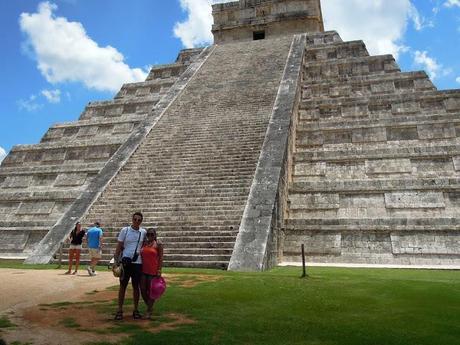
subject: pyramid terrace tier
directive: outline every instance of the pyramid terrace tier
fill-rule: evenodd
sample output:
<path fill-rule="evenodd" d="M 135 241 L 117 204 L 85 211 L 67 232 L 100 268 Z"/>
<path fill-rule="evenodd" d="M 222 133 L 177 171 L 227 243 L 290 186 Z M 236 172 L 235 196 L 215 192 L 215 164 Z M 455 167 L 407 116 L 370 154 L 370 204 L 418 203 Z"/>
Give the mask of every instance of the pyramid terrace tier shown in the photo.
<path fill-rule="evenodd" d="M 81 120 L 76 122 L 57 124 L 50 128 L 40 142 L 45 143 L 63 141 L 75 141 L 84 140 L 90 138 L 100 137 L 105 137 L 109 138 L 114 135 L 130 135 L 145 118 L 145 115 L 126 115 L 115 119 L 95 118 L 88 120 Z"/>
<path fill-rule="evenodd" d="M 405 121 L 400 120 L 370 121 L 366 125 L 362 120 L 357 126 L 352 123 L 340 123 L 340 126 L 328 124 L 326 125 L 310 126 L 306 124 L 298 127 L 296 142 L 299 148 L 307 147 L 326 146 L 332 151 L 334 147 L 339 149 L 339 145 L 349 146 L 354 145 L 365 148 L 368 143 L 378 143 L 387 142 L 390 144 L 396 142 L 404 145 L 412 146 L 417 145 L 423 146 L 425 142 L 433 145 L 444 140 L 452 139 L 453 143 L 457 143 L 456 139 L 459 133 L 460 125 L 457 114 L 450 116 L 444 116 L 428 117 L 422 121 L 412 118 L 405 118 Z"/>
<path fill-rule="evenodd" d="M 165 79 L 156 79 L 144 82 L 124 84 L 119 93 L 115 97 L 116 100 L 131 101 L 133 100 L 146 101 L 150 99 L 154 101 L 169 91 L 173 84 L 177 81 L 178 77 L 173 77 Z"/>
<path fill-rule="evenodd" d="M 458 215 L 460 204 L 459 165 L 460 143 L 458 137 L 460 103 L 459 90 L 438 91 L 424 72 L 401 72 L 392 56 L 369 56 L 362 42 L 337 42 L 306 47 L 301 94 L 295 126 L 295 139 L 292 153 L 291 180 L 288 189 L 286 216 L 281 233 L 282 260 L 300 262 L 300 244 L 305 246 L 307 261 L 322 263 L 348 263 L 416 265 L 460 265 L 460 231 Z"/>
<path fill-rule="evenodd" d="M 400 72 L 400 69 L 392 55 L 383 55 L 379 56 L 373 56 L 355 57 L 336 60 L 314 61 L 305 61 L 304 68 L 304 81 L 310 81 L 317 82 L 325 79 L 330 80 L 338 80 L 346 76 L 375 75 L 382 75 L 390 73 Z"/>
<path fill-rule="evenodd" d="M 332 80 L 325 79 L 303 84 L 302 89 L 302 100 L 322 98 L 334 99 L 335 98 L 349 97 L 354 98 L 375 96 L 379 96 L 387 94 L 401 94 L 412 93 L 422 91 L 435 91 L 435 87 L 424 71 L 418 71 L 416 72 L 400 72 L 390 73 L 383 75 L 368 75 L 346 76 Z"/>
<path fill-rule="evenodd" d="M 342 263 L 400 265 L 424 265 L 455 266 L 460 263 L 460 257 L 458 253 L 459 230 L 435 231 L 426 230 L 418 231 L 401 231 L 395 230 L 377 231 L 364 227 L 358 230 L 315 231 L 286 229 L 284 241 L 285 250 L 283 260 L 288 261 L 298 261 L 300 257 L 300 244 L 304 244 L 307 261 L 322 263 Z"/>
<path fill-rule="evenodd" d="M 427 92 L 414 93 L 403 95 L 386 95 L 377 97 L 342 99 L 331 99 L 327 101 L 323 99 L 310 100 L 302 102 L 299 112 L 299 121 L 309 123 L 313 122 L 336 123 L 341 127 L 345 123 L 353 124 L 354 121 L 360 121 L 364 119 L 376 119 L 378 120 L 395 119 L 395 123 L 400 118 L 409 116 L 416 120 L 424 121 L 424 117 L 429 116 L 447 114 L 455 114 L 460 112 L 460 92 L 437 92 L 425 91 Z"/>

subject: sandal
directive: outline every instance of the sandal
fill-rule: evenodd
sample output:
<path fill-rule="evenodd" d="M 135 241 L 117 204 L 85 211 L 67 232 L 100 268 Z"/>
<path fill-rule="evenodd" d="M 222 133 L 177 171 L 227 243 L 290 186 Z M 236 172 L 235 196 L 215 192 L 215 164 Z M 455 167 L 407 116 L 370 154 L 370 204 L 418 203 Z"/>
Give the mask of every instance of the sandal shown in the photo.
<path fill-rule="evenodd" d="M 134 320 L 141 319 L 142 317 L 138 310 L 134 310 L 132 315 Z"/>
<path fill-rule="evenodd" d="M 64 275 L 70 275 L 71 273 L 71 271 L 69 270 L 65 272 Z"/>
<path fill-rule="evenodd" d="M 144 317 L 146 320 L 152 320 L 152 312 L 147 312 Z"/>
<path fill-rule="evenodd" d="M 77 273 L 77 271 L 75 271 L 71 274 L 74 275 L 78 274 Z"/>
<path fill-rule="evenodd" d="M 116 316 L 115 314 L 114 320 L 118 321 L 123 320 L 123 312 L 121 311 L 117 311 Z"/>

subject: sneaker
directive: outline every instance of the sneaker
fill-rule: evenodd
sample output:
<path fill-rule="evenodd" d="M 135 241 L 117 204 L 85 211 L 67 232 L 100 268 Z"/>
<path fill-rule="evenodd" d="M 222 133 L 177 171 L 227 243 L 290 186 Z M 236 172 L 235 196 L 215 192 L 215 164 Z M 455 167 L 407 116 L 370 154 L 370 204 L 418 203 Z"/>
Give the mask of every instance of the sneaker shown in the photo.
<path fill-rule="evenodd" d="M 96 271 L 92 271 L 92 275 L 95 276 L 97 275 L 97 272 Z"/>
<path fill-rule="evenodd" d="M 89 276 L 93 276 L 93 273 L 90 267 L 88 265 L 87 269 Z"/>

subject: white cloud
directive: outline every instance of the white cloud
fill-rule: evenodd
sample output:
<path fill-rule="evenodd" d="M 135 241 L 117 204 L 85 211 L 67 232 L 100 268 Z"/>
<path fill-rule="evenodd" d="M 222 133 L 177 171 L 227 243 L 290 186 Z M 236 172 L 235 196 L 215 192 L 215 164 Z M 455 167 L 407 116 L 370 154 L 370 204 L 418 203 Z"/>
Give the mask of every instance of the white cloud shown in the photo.
<path fill-rule="evenodd" d="M 77 22 L 71 22 L 63 17 L 56 17 L 53 12 L 57 10 L 57 6 L 49 2 L 43 2 L 39 4 L 37 13 L 22 13 L 19 20 L 21 29 L 27 36 L 28 44 L 35 54 L 38 64 L 38 68 L 47 81 L 53 84 L 65 82 L 80 82 L 89 88 L 104 91 L 117 91 L 123 83 L 144 81 L 148 73 L 139 68 L 131 69 L 124 61 L 124 56 L 111 46 L 101 47 L 88 36 L 82 24 Z"/>
<path fill-rule="evenodd" d="M 33 112 L 43 108 L 43 104 L 38 103 L 37 97 L 36 95 L 32 95 L 27 99 L 26 100 L 22 99 L 18 100 L 17 103 L 18 107 L 20 111 L 24 110 L 28 112 Z"/>
<path fill-rule="evenodd" d="M 451 69 L 445 68 L 442 64 L 438 63 L 436 59 L 432 57 L 428 56 L 427 50 L 422 52 L 417 50 L 414 54 L 414 62 L 418 65 L 422 66 L 427 72 L 433 80 L 440 76 L 444 76 L 448 75 L 453 72 Z"/>
<path fill-rule="evenodd" d="M 188 17 L 186 21 L 176 23 L 174 29 L 174 35 L 181 40 L 183 45 L 188 48 L 211 44 L 213 41 L 213 37 L 211 30 L 213 22 L 212 13 L 212 4 L 228 2 L 228 0 L 180 0 L 180 3 L 183 10 L 188 13 Z"/>
<path fill-rule="evenodd" d="M 6 156 L 7 155 L 5 150 L 1 147 L 0 148 L 0 164 Z"/>
<path fill-rule="evenodd" d="M 346 0 L 322 0 L 323 15 L 325 19 L 326 29 L 338 31 L 344 40 L 363 39 L 372 55 L 392 53 L 396 56 L 405 50 L 402 40 L 409 22 L 413 22 L 415 29 L 420 30 L 433 24 L 426 23 L 410 0 Z M 212 24 L 211 3 L 226 2 L 217 0 L 179 0 L 183 9 L 189 14 L 186 22 L 176 23 L 174 30 L 175 36 L 181 39 L 184 46 L 191 47 L 212 43 L 211 28 Z"/>
<path fill-rule="evenodd" d="M 343 40 L 353 40 L 362 39 L 365 43 L 371 54 L 386 54 L 391 53 L 397 58 L 399 53 L 404 52 L 404 46 L 402 42 L 408 23 L 412 21 L 416 30 L 420 30 L 425 26 L 424 20 L 410 0 L 394 0 L 390 1 L 386 0 L 349 0 L 345 1 L 341 0 L 323 0 L 322 5 L 326 29 L 338 31 Z"/>
<path fill-rule="evenodd" d="M 61 91 L 58 89 L 54 90 L 42 90 L 41 93 L 48 101 L 50 103 L 56 104 L 61 102 Z"/>
<path fill-rule="evenodd" d="M 449 8 L 456 7 L 460 7 L 460 0 L 447 0 L 444 4 L 444 6 Z"/>
<path fill-rule="evenodd" d="M 456 82 L 460 84 L 460 77 L 457 77 L 456 80 Z"/>
<path fill-rule="evenodd" d="M 212 17 L 211 4 L 211 0 L 180 0 L 181 8 L 188 13 L 188 19 L 184 22 L 175 23 L 174 34 L 176 37 L 181 39 L 183 45 L 188 48 L 194 47 L 212 42 L 213 38 L 211 31 L 213 21 Z"/>

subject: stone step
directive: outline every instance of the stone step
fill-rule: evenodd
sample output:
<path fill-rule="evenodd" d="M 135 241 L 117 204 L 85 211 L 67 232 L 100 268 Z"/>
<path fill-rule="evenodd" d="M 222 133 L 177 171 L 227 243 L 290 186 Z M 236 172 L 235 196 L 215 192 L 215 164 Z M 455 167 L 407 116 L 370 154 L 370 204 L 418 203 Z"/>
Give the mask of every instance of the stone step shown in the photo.
<path fill-rule="evenodd" d="M 222 226 L 227 225 L 236 228 L 240 222 L 242 214 L 238 217 L 212 216 L 208 216 L 204 214 L 199 217 L 176 216 L 173 214 L 158 216 L 153 215 L 145 219 L 149 222 L 156 224 L 161 221 L 161 222 L 179 226 L 182 224 L 186 225 L 217 226 Z M 110 217 L 100 214 L 95 215 L 91 213 L 84 218 L 95 221 L 100 220 L 104 226 L 109 226 L 112 224 L 127 225 L 126 219 L 129 219 L 128 214 L 123 217 L 116 218 Z M 87 221 L 86 223 L 91 223 L 91 221 Z M 146 223 L 144 226 L 147 227 Z"/>
<path fill-rule="evenodd" d="M 320 148 L 299 149 L 295 154 L 294 158 L 296 163 L 305 162 L 333 162 L 362 161 L 368 159 L 388 159 L 409 158 L 413 159 L 453 157 L 460 156 L 460 143 L 458 139 L 453 140 L 433 142 L 428 145 L 419 145 L 419 142 L 405 142 L 404 148 L 398 143 L 389 143 L 383 144 L 375 143 L 371 145 L 344 144 L 337 147 Z M 456 165 L 460 168 L 460 161 Z"/>
<path fill-rule="evenodd" d="M 339 118 L 359 118 L 389 116 L 400 116 L 428 114 L 455 113 L 460 113 L 460 92 L 456 91 L 420 91 L 401 95 L 395 94 L 382 95 L 378 97 L 376 96 L 348 98 L 322 99 L 305 100 L 301 102 L 299 115 L 299 119 L 303 121 L 312 121 L 329 120 Z"/>
<path fill-rule="evenodd" d="M 319 81 L 315 83 L 306 83 L 302 85 L 302 90 L 301 99 L 307 101 L 313 99 L 330 99 L 346 97 L 379 96 L 396 93 L 401 94 L 412 93 L 422 91 L 434 91 L 436 88 L 429 79 L 425 72 L 397 72 L 393 73 L 388 73 L 384 75 L 377 75 L 345 77 L 332 81 L 331 80 Z"/>
<path fill-rule="evenodd" d="M 111 135 L 110 139 L 106 138 L 102 138 L 82 139 L 78 141 L 69 141 L 64 144 L 60 143 L 43 143 L 27 145 L 17 145 L 12 148 L 11 153 L 17 153 L 40 151 L 46 151 L 44 152 L 49 151 L 56 150 L 56 152 L 50 152 L 50 154 L 62 154 L 62 152 L 69 148 L 92 147 L 101 147 L 122 144 L 126 138 L 126 135 Z M 62 156 L 61 160 L 65 158 Z"/>
<path fill-rule="evenodd" d="M 327 32 L 315 33 L 307 33 L 306 36 L 307 49 L 332 44 L 338 42 L 342 42 L 342 40 L 339 34 L 335 31 L 325 31 Z"/>
<path fill-rule="evenodd" d="M 219 269 L 226 270 L 228 266 L 229 260 L 219 261 L 173 261 L 165 258 L 163 265 L 166 267 L 170 267 L 193 268 L 198 268 Z"/>
<path fill-rule="evenodd" d="M 159 217 L 162 215 L 172 215 L 183 216 L 187 214 L 194 216 L 201 212 L 207 216 L 217 214 L 224 214 L 228 215 L 237 213 L 241 212 L 244 208 L 245 203 L 241 203 L 230 207 L 220 207 L 192 208 L 189 209 L 185 208 L 166 207 L 158 208 L 151 204 L 150 205 L 146 204 L 137 204 L 135 207 L 134 205 L 130 208 L 121 208 L 118 210 L 122 211 L 127 210 L 128 214 L 130 210 L 135 209 L 136 206 L 143 210 L 144 215 L 147 217 L 152 216 Z M 115 216 L 118 212 L 115 210 L 107 210 L 95 209 L 96 213 L 104 213 L 106 217 L 110 217 Z"/>
<path fill-rule="evenodd" d="M 82 164 L 91 163 L 105 163 L 113 154 L 119 148 L 119 144 L 113 144 L 115 145 L 110 145 L 94 147 L 79 147 L 64 149 L 59 152 L 50 152 L 46 150 L 34 152 L 14 152 L 9 154 L 4 160 L 2 164 L 5 166 L 13 167 L 22 166 L 31 159 L 35 160 L 35 165 L 41 165 L 45 166 L 59 164 L 57 163 L 65 164 L 65 162 L 81 162 Z"/>
<path fill-rule="evenodd" d="M 191 196 L 194 192 L 196 197 L 233 195 L 240 196 L 248 192 L 249 184 L 244 182 L 236 183 L 226 183 L 224 182 L 217 184 L 217 181 L 195 185 L 171 185 L 164 188 L 150 188 L 147 186 L 143 186 L 139 183 L 135 183 L 138 181 L 134 181 L 126 187 L 110 186 L 110 191 L 116 194 L 115 200 L 124 195 L 127 196 L 132 196 L 133 192 L 138 196 L 140 192 L 144 193 L 149 192 L 154 192 L 161 196 L 173 195 L 177 198 Z M 152 195 L 147 194 L 142 198 L 152 198 Z M 107 201 L 111 199 L 103 199 Z M 154 195 L 152 200 L 155 200 Z"/>
<path fill-rule="evenodd" d="M 443 124 L 451 123 L 457 125 L 459 121 L 458 113 L 431 113 L 424 116 L 417 115 L 397 116 L 374 118 L 358 118 L 350 120 L 338 119 L 327 121 L 314 122 L 302 121 L 298 122 L 296 130 L 298 132 L 304 132 L 320 130 L 335 130 L 359 128 L 365 129 L 368 128 L 394 126 L 401 126 L 401 127 L 426 125 L 438 123 Z"/>
<path fill-rule="evenodd" d="M 146 116 L 145 114 L 127 114 L 114 118 L 102 118 L 80 119 L 76 121 L 56 123 L 49 128 L 55 130 L 60 130 L 73 129 L 74 127 L 95 126 L 114 125 L 140 122 L 144 120 Z"/>
<path fill-rule="evenodd" d="M 175 63 L 173 64 L 157 65 L 152 67 L 146 81 L 169 78 L 174 77 L 172 78 L 177 77 L 181 74 L 186 70 L 187 66 L 181 63 Z"/>
<path fill-rule="evenodd" d="M 331 43 L 326 46 L 316 47 L 308 47 L 305 52 L 305 56 L 304 58 L 306 63 L 309 63 L 313 61 L 324 61 L 337 60 L 356 57 L 363 57 L 370 56 L 363 41 L 359 40 L 354 41 L 338 42 Z"/>
<path fill-rule="evenodd" d="M 380 55 L 376 56 L 356 57 L 337 60 L 315 61 L 309 61 L 304 64 L 303 68 L 304 82 L 315 81 L 315 80 L 341 78 L 344 76 L 367 75 L 371 74 L 374 75 L 397 72 L 400 72 L 399 66 L 392 55 Z"/>
<path fill-rule="evenodd" d="M 418 124 L 415 122 L 398 123 L 391 125 L 377 124 L 367 127 L 349 125 L 347 128 L 334 129 L 329 127 L 321 130 L 311 129 L 304 125 L 300 125 L 297 131 L 296 143 L 296 147 L 301 148 L 301 147 L 318 146 L 333 144 L 354 144 L 383 142 L 394 141 L 402 142 L 407 141 L 419 141 L 421 146 L 423 141 L 428 141 L 448 139 L 457 137 L 457 127 L 458 129 L 458 136 L 460 136 L 460 121 L 456 119 L 455 120 L 439 121 L 431 121 Z"/>
<path fill-rule="evenodd" d="M 174 248 L 183 247 L 196 247 L 219 248 L 229 248 L 229 243 L 233 243 L 235 240 L 237 235 L 237 231 L 209 231 L 207 232 L 203 231 L 199 232 L 187 231 L 166 231 L 163 227 L 158 232 L 158 238 L 163 242 Z M 116 231 L 107 231 L 104 227 L 104 243 L 116 243 L 118 236 L 120 230 Z M 37 231 L 42 231 L 41 228 L 36 227 Z M 188 241 L 185 239 L 192 239 L 192 241 Z"/>
<path fill-rule="evenodd" d="M 63 201 L 72 200 L 76 198 L 80 195 L 80 191 L 76 190 L 46 191 L 22 192 L 9 192 L 2 189 L 0 192 L 0 200 L 5 201 Z"/>
<path fill-rule="evenodd" d="M 231 255 L 208 254 L 199 254 L 195 255 L 185 254 L 171 254 L 166 256 L 165 257 L 165 261 L 180 261 L 184 262 L 191 261 L 230 261 Z"/>
<path fill-rule="evenodd" d="M 115 100 L 89 103 L 80 117 L 80 120 L 85 120 L 99 118 L 107 118 L 105 119 L 115 118 L 131 114 L 143 114 L 145 115 L 151 112 L 160 99 L 156 96 L 155 99 L 150 99 L 146 100 L 142 99 L 137 100 L 133 99 L 128 102 L 123 100 Z"/>
<path fill-rule="evenodd" d="M 38 175 L 61 174 L 77 174 L 81 173 L 94 174 L 100 171 L 104 165 L 104 163 L 98 162 L 90 163 L 83 164 L 62 164 L 58 165 L 54 164 L 46 165 L 36 165 L 24 166 L 19 170 L 15 167 L 2 166 L 0 170 L 0 176 L 19 176 Z"/>
<path fill-rule="evenodd" d="M 209 150 L 220 150 L 224 151 L 242 147 L 243 148 L 254 149 L 259 146 L 258 141 L 253 139 L 260 139 L 263 135 L 263 131 L 261 127 L 253 128 L 253 131 L 234 133 L 231 137 L 227 137 L 223 134 L 218 142 L 215 141 L 206 134 L 202 135 L 198 133 L 191 134 L 189 135 L 195 138 L 189 139 L 187 134 L 179 135 L 167 138 L 163 137 L 162 144 L 168 144 L 168 146 L 159 147 L 160 143 L 159 140 L 150 142 L 143 147 L 143 150 L 155 155 L 159 153 L 173 153 L 180 154 L 175 150 L 179 149 L 183 149 L 187 152 L 195 152 L 199 149 L 207 149 L 205 152 Z M 151 152 L 149 149 L 155 147 L 158 152 Z M 259 131 L 259 135 L 253 132 L 257 130 Z M 255 137 L 250 138 L 251 134 Z"/>
<path fill-rule="evenodd" d="M 149 90 L 153 93 L 160 93 L 159 87 L 163 89 L 169 89 L 179 77 L 170 77 L 169 79 L 167 78 L 162 79 L 160 78 L 141 82 L 127 83 L 124 84 L 119 92 L 115 97 L 115 99 L 123 98 L 123 96 L 132 96 L 133 89 L 135 91 L 141 88 L 154 88 L 154 90 Z"/>
<path fill-rule="evenodd" d="M 124 95 L 120 92 L 115 96 L 114 100 L 118 101 L 122 101 L 128 104 L 135 103 L 133 104 L 140 103 L 150 103 L 156 104 L 168 90 L 166 89 L 161 90 L 161 88 L 157 87 L 146 86 L 142 87 L 129 88 Z M 170 84 L 169 87 L 170 88 L 173 84 Z"/>
<path fill-rule="evenodd" d="M 369 193 L 377 191 L 379 192 L 386 191 L 390 192 L 403 191 L 457 191 L 460 187 L 460 178 L 450 178 L 438 177 L 440 178 L 414 179 L 409 178 L 405 179 L 355 180 L 343 180 L 303 182 L 292 183 L 289 189 L 289 194 L 291 197 L 295 194 L 328 193 L 353 193 L 362 192 Z"/>
<path fill-rule="evenodd" d="M 214 191 L 221 190 L 223 191 L 227 188 L 244 188 L 248 187 L 248 180 L 247 176 L 252 176 L 250 175 L 245 176 L 241 176 L 237 179 L 209 179 L 211 178 L 200 180 L 199 179 L 189 180 L 185 179 L 168 181 L 163 181 L 159 179 L 154 180 L 150 186 L 144 183 L 135 183 L 140 180 L 136 180 L 130 181 L 133 183 L 122 189 L 117 188 L 119 187 L 113 187 L 113 191 L 117 193 L 130 193 L 133 186 L 141 192 L 151 191 L 168 192 L 171 194 L 175 194 L 192 190 L 200 189 L 200 190 L 208 187 L 213 189 Z"/>
<path fill-rule="evenodd" d="M 235 167 L 225 170 L 221 168 L 214 171 L 204 169 L 189 167 L 188 171 L 186 170 L 187 166 L 184 166 L 184 169 L 178 168 L 174 166 L 166 168 L 159 166 L 157 167 L 164 170 L 160 171 L 150 171 L 150 172 L 138 170 L 139 171 L 132 170 L 132 180 L 127 180 L 126 176 L 121 181 L 143 181 L 144 186 L 150 183 L 160 183 L 164 185 L 173 184 L 179 184 L 182 182 L 212 182 L 214 181 L 219 182 L 223 180 L 232 183 L 246 179 L 254 173 L 255 167 L 248 165 L 241 167 Z"/>
<path fill-rule="evenodd" d="M 181 169 L 184 173 L 191 172 L 217 170 L 215 171 L 233 169 L 237 171 L 241 170 L 246 171 L 252 167 L 255 169 L 257 162 L 255 158 L 250 156 L 242 157 L 234 156 L 232 157 L 227 157 L 220 160 L 218 158 L 214 159 L 211 157 L 197 157 L 193 159 L 188 158 L 176 161 L 164 159 L 157 159 L 155 164 L 140 160 L 132 165 L 123 169 L 127 173 L 139 171 L 141 166 L 149 166 L 161 168 L 163 164 L 171 164 L 167 167 L 162 167 L 163 171 L 167 171 L 170 169 Z"/>
<path fill-rule="evenodd" d="M 241 201 L 241 203 L 229 206 L 219 206 L 221 205 L 203 207 L 195 206 L 184 206 L 180 207 L 180 203 L 176 208 L 174 205 L 161 207 L 155 206 L 153 211 L 151 213 L 143 212 L 147 215 L 158 215 L 162 213 L 172 213 L 179 214 L 190 211 L 193 214 L 200 212 L 206 213 L 210 210 L 221 212 L 238 212 L 244 210 L 245 203 Z M 124 209 L 115 207 L 110 209 L 103 209 L 99 208 L 95 209 L 95 212 L 103 213 L 107 216 L 118 214 L 124 211 L 128 212 L 130 210 L 127 208 Z"/>
<path fill-rule="evenodd" d="M 131 121 L 129 122 L 124 122 L 116 124 L 98 124 L 81 126 L 76 124 L 74 127 L 60 128 L 56 128 L 49 129 L 45 136 L 41 139 L 40 143 L 46 143 L 50 144 L 58 142 L 75 141 L 83 140 L 88 137 L 105 137 L 109 138 L 113 135 L 127 135 L 133 132 L 136 127 L 138 126 L 140 121 Z"/>
<path fill-rule="evenodd" d="M 47 233 L 54 223 L 49 225 L 44 225 L 39 223 L 41 222 L 37 221 L 32 221 L 30 222 L 18 222 L 14 223 L 8 222 L 3 222 L 3 225 L 0 224 L 0 233 L 11 232 L 21 233 L 22 232 L 30 232 L 43 233 L 43 234 Z M 27 223 L 32 224 L 34 224 L 30 226 L 27 226 Z"/>
<path fill-rule="evenodd" d="M 333 232 L 340 231 L 406 231 L 410 232 L 425 231 L 445 232 L 446 231 L 460 231 L 460 218 L 393 218 L 379 218 L 375 219 L 365 218 L 346 218 L 324 219 L 287 219 L 284 230 L 286 234 L 293 233 L 315 231 L 329 231 Z"/>
<path fill-rule="evenodd" d="M 55 221 L 48 219 L 43 220 L 35 219 L 27 221 L 16 221 L 18 220 L 4 221 L 6 220 L 0 218 L 0 228 L 27 228 L 25 229 L 32 228 L 47 228 L 54 225 Z"/>
<path fill-rule="evenodd" d="M 163 208 L 176 207 L 180 208 L 195 207 L 202 207 L 211 206 L 215 205 L 218 208 L 225 208 L 231 206 L 240 205 L 241 203 L 245 203 L 247 199 L 247 194 L 237 198 L 233 197 L 221 198 L 212 197 L 206 198 L 197 198 L 191 195 L 188 199 L 180 200 L 160 200 L 155 203 L 155 208 Z M 101 202 L 96 205 L 94 209 L 100 212 L 117 210 L 124 211 L 128 211 L 137 203 L 133 202 L 129 205 L 114 205 L 101 200 Z"/>

